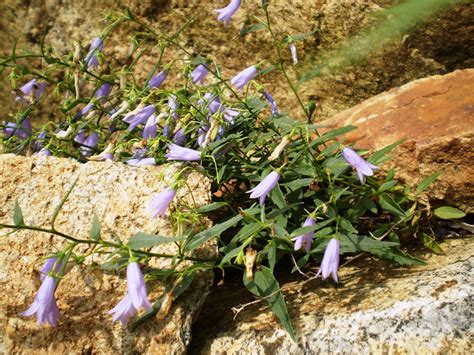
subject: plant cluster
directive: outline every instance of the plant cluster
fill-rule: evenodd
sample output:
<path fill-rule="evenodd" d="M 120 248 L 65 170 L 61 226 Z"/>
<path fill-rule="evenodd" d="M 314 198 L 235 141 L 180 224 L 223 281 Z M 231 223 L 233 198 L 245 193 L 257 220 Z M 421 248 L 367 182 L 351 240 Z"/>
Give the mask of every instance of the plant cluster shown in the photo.
<path fill-rule="evenodd" d="M 50 229 L 25 224 L 20 206 L 16 203 L 13 224 L 1 224 L 3 228 L 34 230 L 52 234 L 71 241 L 63 250 L 50 256 L 41 270 L 42 284 L 30 308 L 24 312 L 24 316 L 36 314 L 40 324 L 56 325 L 59 313 L 54 293 L 69 264 L 82 259 L 76 250 L 78 244 L 90 244 L 89 253 L 107 252 L 110 258 L 102 267 L 106 269 L 127 269 L 128 292 L 110 313 L 123 325 L 143 307 L 146 311 L 134 325 L 158 312 L 167 312 L 172 302 L 190 286 L 196 273 L 209 269 L 237 268 L 242 270 L 244 284 L 255 295 L 264 298 L 294 340 L 295 335 L 274 270 L 279 261 L 290 255 L 296 271 L 313 261 L 321 264 L 319 274 L 325 279 L 330 276 L 337 282 L 340 256 L 363 252 L 403 265 L 416 265 L 424 262 L 402 251 L 403 236 L 417 238 L 436 252 L 439 246 L 419 223 L 433 215 L 428 205 L 421 202 L 420 195 L 439 174 L 430 176 L 413 189 L 398 182 L 392 169 L 384 176 L 375 173 L 397 143 L 368 155 L 345 144 L 341 136 L 357 127 L 349 126 L 327 131 L 311 121 L 316 107 L 312 102 L 304 103 L 288 73 L 287 52 L 294 66 L 298 64 L 297 45 L 309 34 L 292 34 L 278 39 L 272 28 L 267 1 L 262 1 L 263 20 L 255 15 L 252 23 L 246 24 L 241 33 L 263 30 L 270 32 L 277 59 L 270 65 L 254 64 L 229 79 L 223 77 L 218 63 L 208 58 L 193 55 L 179 44 L 179 38 L 193 18 L 172 36 L 158 32 L 128 11 L 123 15 L 107 15 L 108 26 L 84 52 L 79 44 L 70 52 L 63 54 L 42 43 L 40 53 L 17 54 L 16 47 L 11 55 L 1 58 L 0 69 L 8 70 L 14 87 L 20 107 L 13 120 L 3 123 L 1 141 L 7 152 L 73 158 L 82 162 L 111 160 L 134 166 L 160 165 L 178 161 L 183 164 L 166 188 L 147 202 L 151 218 L 169 218 L 177 224 L 176 214 L 185 222 L 174 237 L 138 233 L 124 242 L 112 242 L 101 238 L 101 223 L 97 217 L 93 219 L 89 237 L 79 238 L 58 231 L 53 223 L 68 194 L 55 211 Z M 197 170 L 211 179 L 214 202 L 197 210 L 179 211 L 176 194 L 189 170 Z M 305 119 L 294 118 L 279 109 L 268 88 L 258 83 L 258 78 L 273 70 L 284 75 Z M 120 25 L 134 28 L 133 48 L 124 64 L 113 67 L 105 54 L 108 36 Z M 34 121 L 35 109 L 49 94 L 60 101 L 57 114 L 60 118 L 33 129 L 30 118 Z M 160 55 L 155 65 L 140 83 L 132 73 L 137 61 L 150 48 L 158 49 Z M 164 294 L 151 304 L 148 298 L 144 281 L 158 278 L 166 285 Z M 214 260 L 200 259 L 195 252 L 213 238 L 217 238 L 220 255 Z M 163 55 L 169 46 L 178 48 L 186 58 L 181 68 L 176 70 L 176 63 L 162 63 Z M 152 258 L 166 258 L 174 260 L 170 270 L 148 272 L 146 265 Z M 228 25 L 241 2 L 232 0 L 227 7 L 217 10 L 219 20 Z M 165 243 L 176 243 L 179 251 L 177 255 L 155 254 L 149 249 Z M 206 230 L 197 230 L 194 222 L 201 214 L 211 215 L 214 225 Z M 175 72 L 183 73 L 183 80 L 172 89 L 163 89 L 162 84 Z M 445 207 L 436 212 L 442 217 L 459 217 L 458 211 Z M 27 66 L 35 57 L 46 63 L 41 70 Z"/>

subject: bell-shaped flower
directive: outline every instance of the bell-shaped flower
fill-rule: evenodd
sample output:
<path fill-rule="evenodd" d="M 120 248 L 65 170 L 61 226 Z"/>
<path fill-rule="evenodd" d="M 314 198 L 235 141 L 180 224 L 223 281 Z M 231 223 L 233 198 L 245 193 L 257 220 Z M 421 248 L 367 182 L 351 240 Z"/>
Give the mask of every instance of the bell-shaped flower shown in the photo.
<path fill-rule="evenodd" d="M 298 62 L 297 52 L 296 45 L 294 43 L 290 43 L 289 47 L 292 59 L 293 64 L 296 65 Z"/>
<path fill-rule="evenodd" d="M 22 122 L 20 128 L 16 123 L 12 122 L 7 122 L 3 130 L 3 133 L 6 138 L 11 138 L 9 137 L 15 136 L 19 138 L 21 140 L 23 140 L 27 138 L 31 135 L 32 131 L 32 127 L 29 118 L 24 118 Z"/>
<path fill-rule="evenodd" d="M 165 155 L 168 160 L 191 161 L 197 161 L 201 159 L 201 152 L 193 149 L 181 147 L 181 146 L 172 143 L 168 146 L 169 150 L 169 152 Z"/>
<path fill-rule="evenodd" d="M 85 56 L 84 60 L 87 64 L 88 68 L 93 68 L 98 66 L 99 64 L 97 55 L 103 48 L 103 42 L 101 38 L 99 37 L 95 37 L 97 38 L 94 38 L 90 46 L 89 52 Z"/>
<path fill-rule="evenodd" d="M 378 169 L 378 167 L 368 162 L 358 155 L 353 149 L 347 147 L 343 149 L 342 154 L 343 158 L 357 171 L 357 174 L 361 183 L 364 184 L 366 180 L 365 176 L 371 176 L 374 174 L 374 170 Z"/>
<path fill-rule="evenodd" d="M 291 239 L 295 242 L 294 249 L 296 251 L 300 249 L 304 246 L 305 249 L 307 253 L 310 251 L 311 246 L 313 237 L 314 237 L 314 232 L 308 232 L 304 234 Z M 307 218 L 303 224 L 302 227 L 306 227 L 315 225 L 316 221 L 311 217 L 307 217 Z"/>
<path fill-rule="evenodd" d="M 53 277 L 49 276 L 45 276 L 31 306 L 24 312 L 19 315 L 26 316 L 30 316 L 36 313 L 37 319 L 40 325 L 44 325 L 48 321 L 52 326 L 56 326 L 59 313 L 56 301 L 54 295 L 57 284 L 57 280 Z"/>
<path fill-rule="evenodd" d="M 230 23 L 231 18 L 239 8 L 240 4 L 240 0 L 231 0 L 229 4 L 224 8 L 213 10 L 218 13 L 217 20 L 223 22 L 228 26 Z"/>
<path fill-rule="evenodd" d="M 93 149 L 97 144 L 99 140 L 99 136 L 96 132 L 92 132 L 82 143 L 81 150 L 84 156 L 88 156 L 92 154 Z"/>
<path fill-rule="evenodd" d="M 42 266 L 40 270 L 40 280 L 43 281 L 52 270 L 54 266 L 54 273 L 58 273 L 60 270 L 62 265 L 61 262 L 58 262 L 58 257 L 54 256 L 47 259 Z"/>
<path fill-rule="evenodd" d="M 329 242 L 324 253 L 323 259 L 321 263 L 320 269 L 316 276 L 322 275 L 324 281 L 330 274 L 334 281 L 338 282 L 338 278 L 337 274 L 339 265 L 339 241 L 333 237 Z"/>
<path fill-rule="evenodd" d="M 244 70 L 239 73 L 231 79 L 230 83 L 236 87 L 238 91 L 241 91 L 246 84 L 256 76 L 257 72 L 257 68 L 254 66 L 250 66 Z"/>
<path fill-rule="evenodd" d="M 139 308 L 143 308 L 146 310 L 151 310 L 151 305 L 147 293 L 144 277 L 141 271 L 139 264 L 135 262 L 130 262 L 127 268 L 127 293 L 124 297 L 109 313 L 113 315 L 113 321 L 119 320 L 125 328 L 127 321 L 130 317 L 134 316 Z"/>
<path fill-rule="evenodd" d="M 172 139 L 173 142 L 178 145 L 181 146 L 185 140 L 187 136 L 184 134 L 184 130 L 183 128 L 179 128 L 174 135 Z"/>
<path fill-rule="evenodd" d="M 271 111 L 273 116 L 278 116 L 279 114 L 277 105 L 274 99 L 271 94 L 267 91 L 265 90 L 263 93 L 264 96 L 271 106 Z"/>
<path fill-rule="evenodd" d="M 137 313 L 137 309 L 134 307 L 128 294 L 126 294 L 122 300 L 111 310 L 108 313 L 113 315 L 112 319 L 115 323 L 115 321 L 119 321 L 122 323 L 122 327 L 125 327 L 129 318 L 133 316 Z"/>
<path fill-rule="evenodd" d="M 99 87 L 95 93 L 95 97 L 100 99 L 100 100 L 103 105 L 106 101 L 106 99 L 109 95 L 112 89 L 112 87 L 110 84 L 106 83 L 103 84 L 103 85 Z"/>
<path fill-rule="evenodd" d="M 39 151 L 34 153 L 33 156 L 51 156 L 52 154 L 50 150 L 49 152 L 49 150 L 45 148 L 41 148 Z"/>
<path fill-rule="evenodd" d="M 166 78 L 168 74 L 166 70 L 163 70 L 155 76 L 154 76 L 150 79 L 148 83 L 148 87 L 151 88 L 151 89 L 160 87 Z"/>
<path fill-rule="evenodd" d="M 129 123 L 129 125 L 128 130 L 131 131 L 139 125 L 145 123 L 151 115 L 155 113 L 155 108 L 153 105 L 149 105 L 145 107 L 137 114 L 127 115 L 123 120 L 124 122 Z"/>
<path fill-rule="evenodd" d="M 206 65 L 202 64 L 199 64 L 193 71 L 191 74 L 192 82 L 194 84 L 198 83 L 199 82 L 202 84 L 206 75 L 207 75 L 209 71 Z"/>
<path fill-rule="evenodd" d="M 246 192 L 251 193 L 249 198 L 259 198 L 260 205 L 264 204 L 266 197 L 270 192 L 277 184 L 280 177 L 280 174 L 275 171 L 273 171 L 265 177 L 257 186 Z"/>
<path fill-rule="evenodd" d="M 149 200 L 147 205 L 148 211 L 151 215 L 151 219 L 155 219 L 159 214 L 161 217 L 165 217 L 166 210 L 174 198 L 176 194 L 176 190 L 168 186 L 167 188 L 154 197 Z"/>
<path fill-rule="evenodd" d="M 157 130 L 156 117 L 153 113 L 148 119 L 145 126 L 144 131 L 143 129 L 142 137 L 145 139 L 155 138 L 157 134 Z"/>
<path fill-rule="evenodd" d="M 100 153 L 96 155 L 88 157 L 88 160 L 91 161 L 99 161 L 112 160 L 113 162 L 114 157 L 113 155 L 114 145 L 113 143 L 109 143 L 105 149 Z"/>
<path fill-rule="evenodd" d="M 41 83 L 36 80 L 38 79 L 32 79 L 24 85 L 19 88 L 18 94 L 15 99 L 16 102 L 21 101 L 25 101 L 26 103 L 30 103 L 39 100 L 43 93 L 45 89 L 47 84 L 44 82 Z"/>

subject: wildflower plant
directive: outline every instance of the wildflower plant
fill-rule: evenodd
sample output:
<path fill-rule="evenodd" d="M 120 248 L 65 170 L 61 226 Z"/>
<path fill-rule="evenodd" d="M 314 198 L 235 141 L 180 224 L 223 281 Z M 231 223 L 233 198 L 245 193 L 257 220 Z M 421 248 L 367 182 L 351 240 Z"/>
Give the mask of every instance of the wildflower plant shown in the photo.
<path fill-rule="evenodd" d="M 173 36 L 160 33 L 128 11 L 123 14 L 106 16 L 107 28 L 94 39 L 87 54 L 75 49 L 64 55 L 42 42 L 42 53 L 0 57 L 0 69 L 10 71 L 12 86 L 31 98 L 19 107 L 14 119 L 0 124 L 1 143 L 7 152 L 27 155 L 45 149 L 52 156 L 76 158 L 79 162 L 110 160 L 131 165 L 182 164 L 180 171 L 162 192 L 143 202 L 151 218 L 169 218 L 180 225 L 173 236 L 135 234 L 125 244 L 102 239 L 100 219 L 93 218 L 90 236 L 70 236 L 55 229 L 56 211 L 49 229 L 26 225 L 19 204 L 15 205 L 12 224 L 0 224 L 3 229 L 43 231 L 70 242 L 56 257 L 62 262 L 51 265 L 36 298 L 24 315 L 36 314 L 40 323 L 56 324 L 58 312 L 54 292 L 64 275 L 65 265 L 79 259 L 75 253 L 78 245 L 96 246 L 109 251 L 109 260 L 101 267 L 118 269 L 127 267 L 128 292 L 110 313 L 125 326 L 141 306 L 148 312 L 135 321 L 133 328 L 168 304 L 190 286 L 195 275 L 202 270 L 236 268 L 243 271 L 243 283 L 251 292 L 265 300 L 294 340 L 296 336 L 274 271 L 281 260 L 294 260 L 294 270 L 303 270 L 306 264 L 320 264 L 320 275 L 338 280 L 339 259 L 364 253 L 402 265 L 418 265 L 424 262 L 406 253 L 400 235 L 411 235 L 436 252 L 440 249 L 424 224 L 433 214 L 429 205 L 419 197 L 438 174 L 430 176 L 413 189 L 398 182 L 393 169 L 382 175 L 374 169 L 387 159 L 387 154 L 399 144 L 395 143 L 375 152 L 359 153 L 341 143 L 341 136 L 357 127 L 347 126 L 323 132 L 313 121 L 314 108 L 300 97 L 296 85 L 290 79 L 286 68 L 291 66 L 281 49 L 288 45 L 288 37 L 278 38 L 273 30 L 268 10 L 269 2 L 262 1 L 263 16 L 255 16 L 257 27 L 268 31 L 276 53 L 273 69 L 284 76 L 301 111 L 293 116 L 280 107 L 269 93 L 273 90 L 255 83 L 265 72 L 252 65 L 233 77 L 224 77 L 218 63 L 210 59 L 192 55 L 179 39 L 194 17 Z M 188 170 L 197 170 L 211 179 L 214 202 L 197 210 L 181 208 L 176 192 L 182 185 L 182 174 Z M 135 30 L 141 48 L 129 54 L 130 60 L 120 68 L 111 68 L 107 56 L 107 37 L 119 26 L 129 26 Z M 145 55 L 143 49 L 157 46 L 162 53 L 169 47 L 177 48 L 186 57 L 180 69 L 178 62 L 164 63 L 162 54 L 141 82 L 132 75 L 137 57 Z M 149 303 L 144 280 L 156 278 L 156 273 L 149 272 L 146 266 L 154 258 L 170 258 L 175 262 L 162 282 L 166 283 L 165 294 Z M 40 127 L 34 123 L 37 104 L 49 97 L 61 100 L 55 110 L 56 119 Z M 212 239 L 217 239 L 220 255 L 214 259 L 201 259 L 196 250 Z M 179 224 L 179 218 L 192 220 L 205 213 L 215 223 L 212 227 L 197 231 L 195 223 Z M 165 243 L 178 243 L 177 255 L 152 254 L 148 248 Z M 217 11 L 219 20 L 227 23 L 240 6 L 240 1 L 231 1 L 227 7 Z M 28 66 L 30 59 L 40 57 L 47 65 L 39 70 Z M 291 44 L 305 39 L 304 35 L 291 35 Z M 188 267 L 177 267 L 184 260 L 192 262 Z M 178 73 L 183 82 L 169 80 Z M 462 217 L 462 212 L 456 211 L 447 216 Z M 231 29 L 216 24 L 216 28 L 225 32 Z M 38 86 L 35 92 L 29 89 L 33 84 Z M 205 76 L 209 85 L 201 85 Z"/>

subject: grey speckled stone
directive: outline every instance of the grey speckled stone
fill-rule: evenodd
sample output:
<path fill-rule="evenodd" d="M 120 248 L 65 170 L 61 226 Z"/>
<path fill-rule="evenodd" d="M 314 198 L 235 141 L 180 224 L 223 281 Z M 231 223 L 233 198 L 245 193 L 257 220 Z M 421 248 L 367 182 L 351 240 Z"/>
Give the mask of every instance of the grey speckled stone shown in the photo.
<path fill-rule="evenodd" d="M 197 275 L 193 288 L 174 304 L 165 320 L 150 320 L 133 334 L 118 323 L 113 324 L 108 312 L 126 294 L 125 272 L 103 272 L 91 266 L 103 263 L 104 257 L 87 258 L 84 267 L 76 266 L 65 275 L 56 292 L 61 317 L 56 328 L 47 327 L 41 328 L 34 317 L 20 317 L 19 313 L 25 310 L 32 301 L 37 290 L 38 276 L 35 272 L 40 268 L 42 258 L 65 243 L 59 238 L 42 233 L 20 231 L 0 240 L 0 354 L 13 353 L 31 354 L 44 353 L 93 353 L 110 354 L 140 352 L 163 353 L 183 353 L 190 340 L 191 322 L 204 300 L 212 280 L 212 273 Z M 57 218 L 56 229 L 76 237 L 87 239 L 94 212 L 102 222 L 102 237 L 109 240 L 112 231 L 118 233 L 125 242 L 130 236 L 139 231 L 173 237 L 173 228 L 169 216 L 152 220 L 146 210 L 146 203 L 149 198 L 164 189 L 180 164 L 158 167 L 130 167 L 123 164 L 109 162 L 91 162 L 83 164 L 67 159 L 48 157 L 29 158 L 11 155 L 0 155 L 0 221 L 11 224 L 15 199 L 20 203 L 26 224 L 47 227 L 55 207 L 67 190 L 73 178 L 78 176 L 78 182 Z M 187 184 L 178 190 L 173 206 L 179 203 L 185 208 L 196 208 L 210 202 L 210 182 L 195 171 L 186 176 Z M 162 286 L 154 282 L 147 286 L 152 301 L 162 294 Z M 177 247 L 171 243 L 156 247 L 155 252 L 173 254 Z M 208 244 L 199 252 L 207 256 L 216 256 L 216 245 Z M 154 259 L 149 264 L 154 267 L 166 267 L 170 265 L 169 259 Z M 204 227 L 210 222 L 203 220 Z"/>
<path fill-rule="evenodd" d="M 343 354 L 467 354 L 473 352 L 473 290 L 474 238 L 452 240 L 442 245 L 447 255 L 429 256 L 427 266 L 408 269 L 404 268 L 393 268 L 381 262 L 365 260 L 355 266 L 343 268 L 340 272 L 341 287 L 335 287 L 332 282 L 316 280 L 305 283 L 300 281 L 282 284 L 286 300 L 299 338 L 297 345 L 292 341 L 266 307 L 262 304 L 249 306 L 242 311 L 234 322 L 230 309 L 242 303 L 237 292 L 234 299 L 211 295 L 207 302 L 216 305 L 213 312 L 215 323 L 205 322 L 207 315 L 206 306 L 194 329 L 206 328 L 206 334 L 197 333 L 193 347 L 199 354 Z"/>

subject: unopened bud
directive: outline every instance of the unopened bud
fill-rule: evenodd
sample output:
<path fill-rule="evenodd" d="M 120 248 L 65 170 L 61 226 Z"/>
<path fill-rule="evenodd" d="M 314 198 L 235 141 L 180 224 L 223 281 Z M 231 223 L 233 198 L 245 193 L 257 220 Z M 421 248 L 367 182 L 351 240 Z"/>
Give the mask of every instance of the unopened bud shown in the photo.
<path fill-rule="evenodd" d="M 254 249 L 250 247 L 248 247 L 245 254 L 244 259 L 244 263 L 245 265 L 247 278 L 250 280 L 254 280 L 254 275 L 253 270 L 255 263 L 257 255 L 257 251 Z"/>
<path fill-rule="evenodd" d="M 290 141 L 287 135 L 282 138 L 282 140 L 280 143 L 274 150 L 268 159 L 269 161 L 273 161 L 277 159 L 283 150 L 290 142 Z"/>

